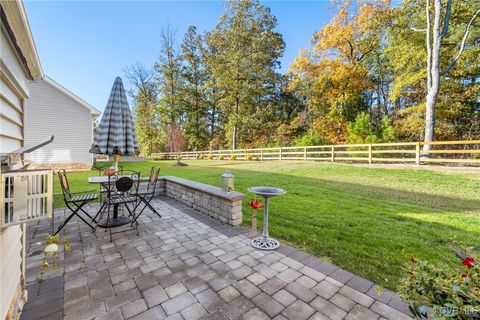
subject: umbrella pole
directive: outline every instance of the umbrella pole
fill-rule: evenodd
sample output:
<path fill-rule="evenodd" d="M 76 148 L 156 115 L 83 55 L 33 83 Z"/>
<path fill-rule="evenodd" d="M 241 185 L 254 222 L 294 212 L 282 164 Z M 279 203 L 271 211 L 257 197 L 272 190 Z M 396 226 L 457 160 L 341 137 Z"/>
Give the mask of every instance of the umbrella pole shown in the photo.
<path fill-rule="evenodd" d="M 120 159 L 120 155 L 118 154 L 114 154 L 113 159 L 114 157 L 114 165 L 115 171 L 118 171 L 118 163 Z"/>

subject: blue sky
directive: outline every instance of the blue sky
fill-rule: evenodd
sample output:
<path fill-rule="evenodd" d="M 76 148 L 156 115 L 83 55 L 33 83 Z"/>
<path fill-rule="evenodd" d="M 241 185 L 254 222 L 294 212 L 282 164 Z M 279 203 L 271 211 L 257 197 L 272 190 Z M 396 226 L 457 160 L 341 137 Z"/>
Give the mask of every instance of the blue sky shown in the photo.
<path fill-rule="evenodd" d="M 177 39 L 179 45 L 188 26 L 195 25 L 200 32 L 212 30 L 223 10 L 223 4 L 219 1 L 99 1 L 33 1 L 26 0 L 25 5 L 41 62 L 45 74 L 49 76 L 103 112 L 116 75 L 124 77 L 124 84 L 129 87 L 122 70 L 138 61 L 149 67 L 152 66 L 158 55 L 160 44 L 160 29 L 168 24 L 177 30 Z M 286 71 L 300 49 L 308 47 L 313 33 L 329 21 L 335 13 L 330 1 L 264 1 L 278 20 L 277 31 L 283 34 L 286 48 L 282 63 L 282 71 Z"/>

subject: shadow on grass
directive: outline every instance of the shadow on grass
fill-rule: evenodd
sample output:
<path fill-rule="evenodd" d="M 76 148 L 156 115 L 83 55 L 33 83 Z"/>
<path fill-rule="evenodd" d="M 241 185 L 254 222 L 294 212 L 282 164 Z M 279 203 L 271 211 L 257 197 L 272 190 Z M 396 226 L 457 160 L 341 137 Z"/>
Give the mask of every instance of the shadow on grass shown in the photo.
<path fill-rule="evenodd" d="M 292 243 L 317 256 L 328 256 L 338 266 L 393 289 L 400 275 L 399 266 L 411 255 L 439 262 L 446 257 L 453 257 L 450 245 L 454 242 L 480 247 L 480 200 L 470 199 L 462 199 L 444 195 L 400 190 L 383 186 L 374 186 L 357 183 L 333 181 L 319 177 L 309 177 L 279 173 L 238 169 L 231 166 L 232 171 L 236 177 L 236 189 L 241 192 L 246 192 L 247 187 L 255 185 L 271 185 L 283 188 L 289 192 L 285 195 L 274 199 L 270 202 L 270 233 L 280 240 Z M 192 165 L 184 168 L 175 168 L 168 166 L 168 162 L 158 161 L 125 165 L 130 169 L 141 170 L 143 175 L 148 174 L 151 165 L 161 166 L 161 175 L 173 175 L 218 186 L 225 166 L 209 167 Z M 84 185 L 89 175 L 95 175 L 94 171 L 75 176 L 76 181 L 88 188 L 93 186 Z M 251 211 L 244 200 L 244 224 L 249 225 L 251 221 Z M 259 229 L 263 215 L 259 214 Z"/>

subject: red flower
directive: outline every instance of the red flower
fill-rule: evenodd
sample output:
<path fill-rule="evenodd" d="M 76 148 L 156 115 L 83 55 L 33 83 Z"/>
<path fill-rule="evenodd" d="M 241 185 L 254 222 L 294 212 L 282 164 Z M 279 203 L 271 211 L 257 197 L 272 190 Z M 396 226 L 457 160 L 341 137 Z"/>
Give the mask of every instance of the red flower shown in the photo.
<path fill-rule="evenodd" d="M 463 260 L 462 264 L 468 268 L 473 268 L 474 266 L 475 259 L 474 258 L 469 256 L 464 259 Z"/>
<path fill-rule="evenodd" d="M 470 278 L 470 275 L 466 273 L 463 273 L 462 276 L 464 278 Z"/>
<path fill-rule="evenodd" d="M 264 207 L 262 203 L 255 199 L 253 199 L 249 202 L 249 206 L 253 209 L 257 209 L 262 208 Z"/>
<path fill-rule="evenodd" d="M 411 256 L 410 261 L 412 263 L 416 263 L 416 260 L 414 256 Z"/>

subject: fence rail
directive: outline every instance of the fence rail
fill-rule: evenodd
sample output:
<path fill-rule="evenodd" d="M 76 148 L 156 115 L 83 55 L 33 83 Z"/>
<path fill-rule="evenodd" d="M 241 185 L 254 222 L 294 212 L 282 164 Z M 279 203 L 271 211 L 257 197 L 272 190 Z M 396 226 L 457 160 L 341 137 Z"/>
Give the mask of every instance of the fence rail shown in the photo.
<path fill-rule="evenodd" d="M 257 160 L 261 161 L 274 160 L 289 160 L 322 161 L 339 162 L 337 161 L 376 163 L 398 162 L 419 164 L 424 163 L 439 163 L 480 164 L 480 140 L 467 140 L 465 141 L 449 141 L 415 142 L 386 143 L 366 144 L 323 145 L 315 146 L 282 147 L 249 149 L 221 150 L 191 151 L 176 153 L 152 153 L 150 157 L 158 159 L 177 159 L 180 154 L 181 159 L 236 160 Z M 431 150 L 423 150 L 423 145 L 429 145 Z"/>

